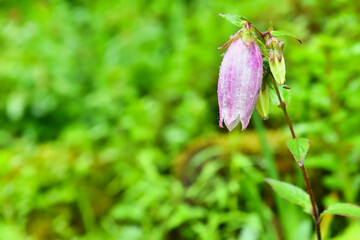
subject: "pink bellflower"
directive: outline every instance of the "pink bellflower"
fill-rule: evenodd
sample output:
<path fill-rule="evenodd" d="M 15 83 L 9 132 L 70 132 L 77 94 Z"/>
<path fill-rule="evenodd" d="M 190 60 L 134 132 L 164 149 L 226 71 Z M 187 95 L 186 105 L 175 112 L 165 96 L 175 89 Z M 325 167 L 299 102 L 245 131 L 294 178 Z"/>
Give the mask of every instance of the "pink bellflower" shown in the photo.
<path fill-rule="evenodd" d="M 230 132 L 234 129 L 241 120 L 242 130 L 246 129 L 257 101 L 261 88 L 263 73 L 262 58 L 260 49 L 254 40 L 244 41 L 238 34 L 234 34 L 228 43 L 230 44 L 227 50 L 224 54 L 222 63 L 220 69 L 218 84 L 218 98 L 220 114 L 220 119 L 219 123 L 220 127 L 223 127 L 223 121 Z M 223 48 L 229 44 L 225 44 Z"/>

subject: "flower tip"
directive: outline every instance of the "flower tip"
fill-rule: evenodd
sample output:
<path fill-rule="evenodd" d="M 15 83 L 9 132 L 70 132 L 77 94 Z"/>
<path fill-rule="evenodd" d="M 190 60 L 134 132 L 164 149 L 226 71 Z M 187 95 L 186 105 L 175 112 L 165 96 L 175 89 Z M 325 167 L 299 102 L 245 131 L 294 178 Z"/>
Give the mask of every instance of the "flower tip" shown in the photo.
<path fill-rule="evenodd" d="M 242 127 L 241 131 L 244 131 L 247 127 L 247 125 L 242 125 Z"/>
<path fill-rule="evenodd" d="M 225 121 L 225 124 L 229 131 L 231 131 L 237 126 L 240 121 L 240 115 L 239 115 L 231 122 Z"/>
<path fill-rule="evenodd" d="M 244 131 L 247 127 L 249 123 L 250 119 L 250 117 L 246 118 L 248 119 L 242 119 L 241 121 L 242 127 L 242 131 Z"/>

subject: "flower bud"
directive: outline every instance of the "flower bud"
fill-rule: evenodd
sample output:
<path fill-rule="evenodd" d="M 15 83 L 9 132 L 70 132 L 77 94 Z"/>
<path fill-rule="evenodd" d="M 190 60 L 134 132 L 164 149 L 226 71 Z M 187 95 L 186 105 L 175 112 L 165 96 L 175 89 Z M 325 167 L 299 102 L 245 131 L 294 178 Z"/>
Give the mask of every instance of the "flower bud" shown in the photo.
<path fill-rule="evenodd" d="M 283 52 L 284 42 L 280 41 L 276 38 L 272 36 L 270 36 L 267 41 L 266 44 L 269 54 L 269 63 L 270 69 L 275 79 L 278 84 L 282 85 L 284 84 L 286 79 L 285 78 L 286 71 L 285 66 L 285 61 L 283 56 Z"/>
<path fill-rule="evenodd" d="M 269 114 L 269 110 L 270 94 L 269 88 L 268 84 L 264 81 L 257 101 L 256 106 L 257 111 L 263 120 L 268 119 Z"/>
<path fill-rule="evenodd" d="M 249 41 L 244 42 L 240 34 L 236 39 L 230 39 L 231 42 L 227 50 L 223 56 L 223 60 L 220 69 L 218 85 L 218 96 L 220 115 L 219 125 L 222 127 L 224 122 L 230 132 L 241 120 L 243 130 L 247 127 L 258 97 L 261 87 L 263 73 L 262 58 L 260 49 L 256 42 L 250 39 Z"/>

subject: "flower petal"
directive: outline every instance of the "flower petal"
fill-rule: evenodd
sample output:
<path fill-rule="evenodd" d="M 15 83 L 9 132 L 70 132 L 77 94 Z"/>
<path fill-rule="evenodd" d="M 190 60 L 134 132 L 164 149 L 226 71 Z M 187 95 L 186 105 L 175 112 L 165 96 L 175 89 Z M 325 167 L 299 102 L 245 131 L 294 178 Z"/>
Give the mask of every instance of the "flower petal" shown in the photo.
<path fill-rule="evenodd" d="M 248 124 L 261 88 L 262 76 L 262 59 L 260 49 L 256 43 L 252 42 L 246 45 L 241 38 L 240 38 L 233 41 L 225 53 L 223 59 L 220 69 L 218 85 L 218 95 L 220 115 L 220 126 L 222 127 L 223 120 L 230 131 L 241 121 L 242 123 L 242 131 L 246 128 Z"/>

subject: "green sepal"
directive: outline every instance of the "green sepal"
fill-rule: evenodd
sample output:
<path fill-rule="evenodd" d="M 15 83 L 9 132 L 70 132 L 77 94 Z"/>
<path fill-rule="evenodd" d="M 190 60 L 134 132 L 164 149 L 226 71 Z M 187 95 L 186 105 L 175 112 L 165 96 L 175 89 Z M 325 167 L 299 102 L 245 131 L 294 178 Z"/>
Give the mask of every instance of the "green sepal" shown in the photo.
<path fill-rule="evenodd" d="M 276 30 L 278 31 L 271 31 L 271 35 L 276 37 L 277 36 L 287 36 L 292 38 L 296 40 L 300 43 L 302 44 L 302 41 L 298 38 L 294 36 L 294 35 L 289 32 L 280 30 Z"/>
<path fill-rule="evenodd" d="M 217 48 L 219 49 L 225 49 L 230 46 L 231 43 L 237 39 L 241 37 L 241 30 L 238 31 L 238 32 L 233 35 L 231 35 L 229 40 L 223 45 L 220 47 Z"/>

